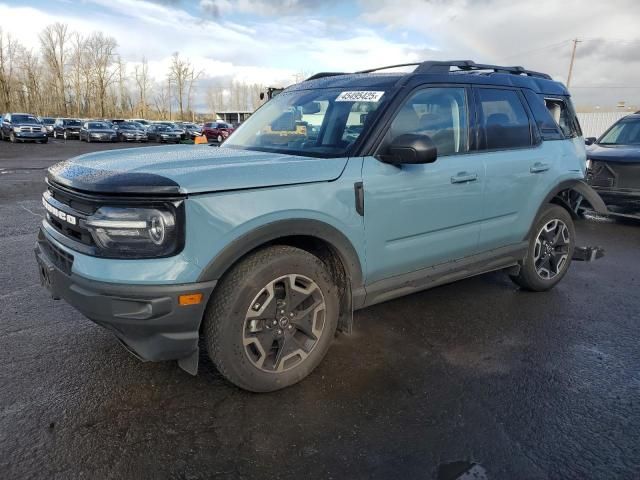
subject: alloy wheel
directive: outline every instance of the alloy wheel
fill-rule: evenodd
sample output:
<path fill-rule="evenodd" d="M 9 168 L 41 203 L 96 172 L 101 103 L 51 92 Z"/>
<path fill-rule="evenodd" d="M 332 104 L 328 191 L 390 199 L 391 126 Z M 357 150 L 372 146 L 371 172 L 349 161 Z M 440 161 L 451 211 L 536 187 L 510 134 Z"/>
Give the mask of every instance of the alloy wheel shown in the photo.
<path fill-rule="evenodd" d="M 324 331 L 326 306 L 324 295 L 316 283 L 308 277 L 297 274 L 289 274 L 277 278 L 262 288 L 252 301 L 246 314 L 243 329 L 243 343 L 246 355 L 254 366 L 264 372 L 279 373 L 292 369 L 304 361 L 317 345 Z"/>
<path fill-rule="evenodd" d="M 534 247 L 534 263 L 536 272 L 541 279 L 549 280 L 554 278 L 561 273 L 567 262 L 568 258 L 571 238 L 568 227 L 564 222 L 558 219 L 554 219 L 545 224 L 538 233 Z"/>

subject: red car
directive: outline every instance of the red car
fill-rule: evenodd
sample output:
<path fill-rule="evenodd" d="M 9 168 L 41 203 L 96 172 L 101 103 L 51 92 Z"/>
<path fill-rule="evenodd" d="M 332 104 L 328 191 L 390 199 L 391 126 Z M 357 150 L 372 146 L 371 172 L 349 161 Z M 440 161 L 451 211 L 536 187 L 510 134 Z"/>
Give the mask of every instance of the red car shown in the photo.
<path fill-rule="evenodd" d="M 218 143 L 222 143 L 235 129 L 229 124 L 222 122 L 209 122 L 204 124 L 202 132 L 206 137 L 208 141 L 215 141 Z"/>

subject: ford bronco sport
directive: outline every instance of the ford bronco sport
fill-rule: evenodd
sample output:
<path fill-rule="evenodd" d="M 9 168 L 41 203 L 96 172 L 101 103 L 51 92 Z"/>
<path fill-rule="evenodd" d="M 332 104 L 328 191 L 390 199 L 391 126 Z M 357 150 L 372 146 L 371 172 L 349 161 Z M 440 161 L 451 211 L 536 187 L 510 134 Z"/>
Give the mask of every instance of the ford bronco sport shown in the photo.
<path fill-rule="evenodd" d="M 35 249 L 42 281 L 55 298 L 63 298 L 96 323 L 110 329 L 129 351 L 146 361 L 175 360 L 188 372 L 197 374 L 200 338 L 221 375 L 244 389 L 263 392 L 283 388 L 304 379 L 322 360 L 337 330 L 350 332 L 353 310 L 488 271 L 505 270 L 521 288 L 540 292 L 552 288 L 565 276 L 575 251 L 574 221 L 582 204 L 604 213 L 606 206 L 585 182 L 585 147 L 567 89 L 546 75 L 514 67 L 479 65 L 470 61 L 430 62 L 414 64 L 412 73 L 381 73 L 389 67 L 350 74 L 324 72 L 290 87 L 258 109 L 221 147 L 184 145 L 90 153 L 50 167 L 43 202 L 46 211 Z M 549 109 L 559 108 L 567 122 L 562 129 Z"/>

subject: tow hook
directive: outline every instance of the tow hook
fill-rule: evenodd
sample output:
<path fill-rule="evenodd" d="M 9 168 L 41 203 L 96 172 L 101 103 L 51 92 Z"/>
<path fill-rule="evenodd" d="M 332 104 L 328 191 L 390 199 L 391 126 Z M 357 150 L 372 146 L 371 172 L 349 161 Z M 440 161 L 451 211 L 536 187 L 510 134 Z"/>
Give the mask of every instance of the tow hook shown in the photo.
<path fill-rule="evenodd" d="M 576 246 L 573 253 L 572 259 L 576 261 L 580 261 L 591 262 L 603 257 L 605 253 L 604 248 L 597 246 L 590 246 L 580 247 Z"/>

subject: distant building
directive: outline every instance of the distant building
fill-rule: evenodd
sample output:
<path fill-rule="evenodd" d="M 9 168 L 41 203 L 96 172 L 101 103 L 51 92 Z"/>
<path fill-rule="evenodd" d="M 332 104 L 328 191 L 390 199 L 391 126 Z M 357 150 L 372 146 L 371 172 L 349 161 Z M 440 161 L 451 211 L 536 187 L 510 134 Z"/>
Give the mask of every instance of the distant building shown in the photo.
<path fill-rule="evenodd" d="M 247 119 L 254 111 L 220 111 L 215 114 L 217 119 L 221 120 L 227 123 L 235 124 L 237 123 L 241 123 Z"/>

